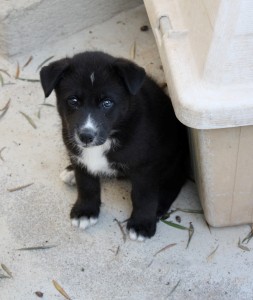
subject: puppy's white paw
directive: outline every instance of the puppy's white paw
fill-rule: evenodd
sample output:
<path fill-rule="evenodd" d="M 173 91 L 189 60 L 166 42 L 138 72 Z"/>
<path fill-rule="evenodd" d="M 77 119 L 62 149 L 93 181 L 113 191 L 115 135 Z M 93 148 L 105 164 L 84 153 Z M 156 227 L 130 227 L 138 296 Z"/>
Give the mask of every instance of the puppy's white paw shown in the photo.
<path fill-rule="evenodd" d="M 89 227 L 94 225 L 98 222 L 98 218 L 90 217 L 92 218 L 82 217 L 81 218 L 77 218 L 71 219 L 72 226 L 76 227 L 80 227 L 79 228 L 84 230 Z"/>
<path fill-rule="evenodd" d="M 136 241 L 143 242 L 147 239 L 143 236 L 141 235 L 139 235 L 132 229 L 130 229 L 129 234 L 130 239 Z"/>
<path fill-rule="evenodd" d="M 73 170 L 68 170 L 68 168 L 64 169 L 60 174 L 60 179 L 67 184 L 72 186 L 76 184 L 75 175 Z"/>

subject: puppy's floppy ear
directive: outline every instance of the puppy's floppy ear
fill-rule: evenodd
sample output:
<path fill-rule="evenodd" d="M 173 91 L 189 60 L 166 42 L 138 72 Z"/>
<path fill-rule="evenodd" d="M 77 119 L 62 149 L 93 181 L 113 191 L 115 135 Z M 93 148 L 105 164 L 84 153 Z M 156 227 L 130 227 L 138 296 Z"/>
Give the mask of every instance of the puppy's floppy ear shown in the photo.
<path fill-rule="evenodd" d="M 69 59 L 65 58 L 67 59 L 62 59 L 52 63 L 47 66 L 43 67 L 40 72 L 40 78 L 43 90 L 44 90 L 45 96 L 46 97 L 48 97 L 62 77 L 62 76 L 65 70 L 66 71 L 69 66 Z"/>
<path fill-rule="evenodd" d="M 125 59 L 120 58 L 115 61 L 113 65 L 119 75 L 123 80 L 128 90 L 132 95 L 136 95 L 141 87 L 144 81 L 146 74 L 145 70 L 141 67 Z"/>

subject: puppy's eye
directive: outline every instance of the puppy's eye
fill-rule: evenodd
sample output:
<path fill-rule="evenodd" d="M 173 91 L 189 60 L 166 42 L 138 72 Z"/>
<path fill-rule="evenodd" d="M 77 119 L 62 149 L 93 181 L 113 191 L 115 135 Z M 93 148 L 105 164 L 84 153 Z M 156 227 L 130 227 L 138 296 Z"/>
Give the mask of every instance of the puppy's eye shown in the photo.
<path fill-rule="evenodd" d="M 107 109 L 111 108 L 114 104 L 114 103 L 110 98 L 106 98 L 102 100 L 101 105 L 103 108 Z"/>
<path fill-rule="evenodd" d="M 77 98 L 73 96 L 73 97 L 68 98 L 67 101 L 68 105 L 73 108 L 77 108 L 79 105 L 80 104 Z"/>

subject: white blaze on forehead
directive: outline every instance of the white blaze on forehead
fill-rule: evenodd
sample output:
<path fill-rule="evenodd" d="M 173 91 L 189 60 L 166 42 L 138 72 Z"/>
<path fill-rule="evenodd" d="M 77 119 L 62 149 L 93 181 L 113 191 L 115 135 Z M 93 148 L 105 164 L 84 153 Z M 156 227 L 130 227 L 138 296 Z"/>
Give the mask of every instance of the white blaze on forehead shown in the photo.
<path fill-rule="evenodd" d="M 90 76 L 90 78 L 92 85 L 93 85 L 95 78 L 94 72 L 92 72 Z"/>
<path fill-rule="evenodd" d="M 90 114 L 89 114 L 87 119 L 85 123 L 82 127 L 82 129 L 91 129 L 95 131 L 97 127 L 95 122 L 92 118 Z"/>

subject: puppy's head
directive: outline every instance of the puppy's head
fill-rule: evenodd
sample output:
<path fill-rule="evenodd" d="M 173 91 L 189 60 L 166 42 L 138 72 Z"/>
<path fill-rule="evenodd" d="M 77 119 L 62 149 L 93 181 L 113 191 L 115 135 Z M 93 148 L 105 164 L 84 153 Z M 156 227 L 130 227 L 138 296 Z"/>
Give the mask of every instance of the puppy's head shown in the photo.
<path fill-rule="evenodd" d="M 46 98 L 55 90 L 57 99 L 57 107 L 62 120 L 63 127 L 67 134 L 68 139 L 80 146 L 85 147 L 97 146 L 103 144 L 117 129 L 118 124 L 125 119 L 129 112 L 135 97 L 138 93 L 145 79 L 145 73 L 144 69 L 129 61 L 121 58 L 116 58 L 101 52 L 87 52 L 76 55 L 72 58 L 68 58 L 56 61 L 45 67 L 40 71 L 41 82 Z"/>

